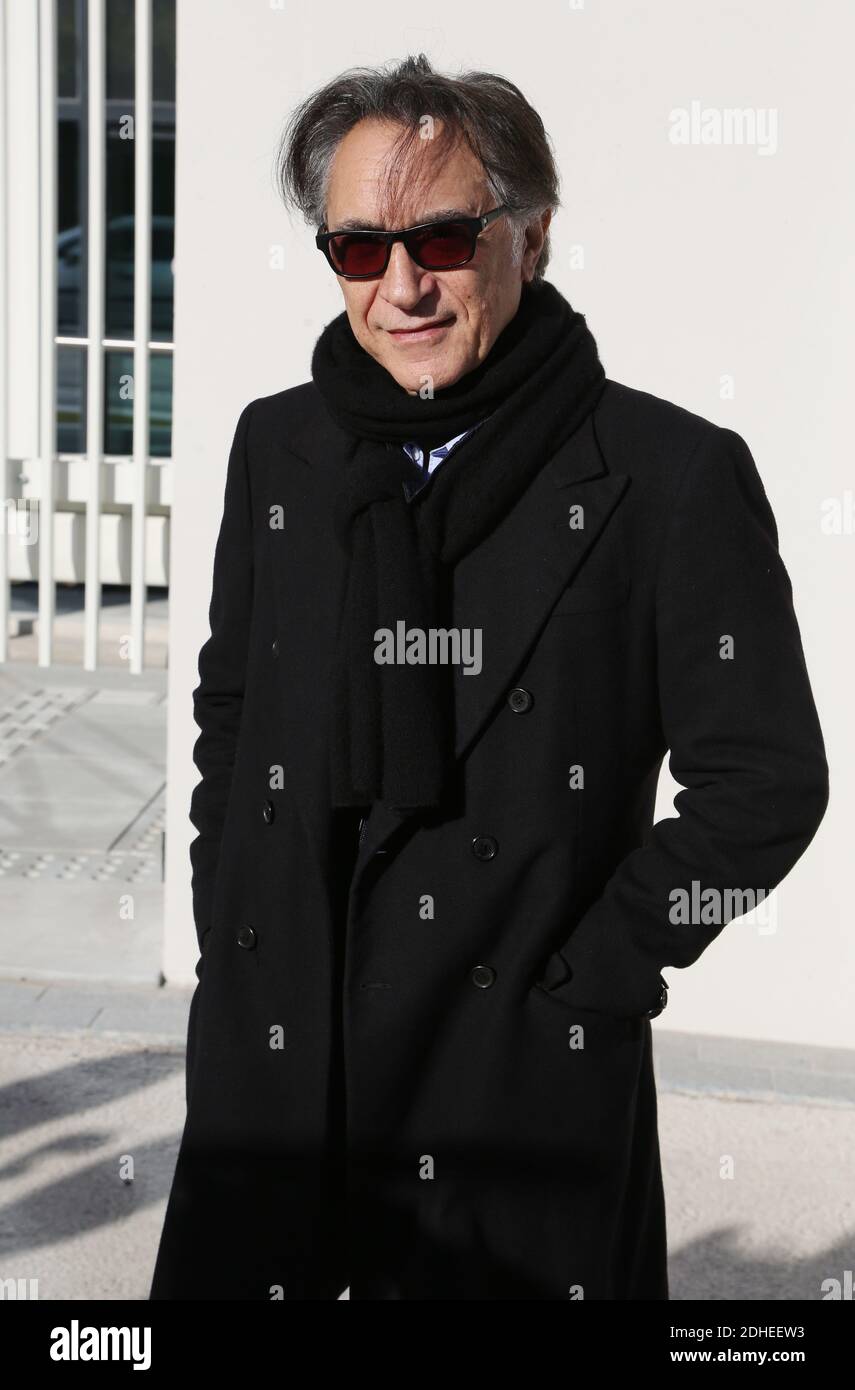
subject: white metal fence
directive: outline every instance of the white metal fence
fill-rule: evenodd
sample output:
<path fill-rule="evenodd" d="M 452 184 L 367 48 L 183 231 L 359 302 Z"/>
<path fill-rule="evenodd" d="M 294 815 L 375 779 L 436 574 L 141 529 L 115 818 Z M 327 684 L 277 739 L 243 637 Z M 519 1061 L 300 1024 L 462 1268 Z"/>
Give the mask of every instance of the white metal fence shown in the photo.
<path fill-rule="evenodd" d="M 103 583 L 129 583 L 131 611 L 127 660 L 132 674 L 144 668 L 146 586 L 167 585 L 171 458 L 150 458 L 151 354 L 172 354 L 171 334 L 152 337 L 152 256 L 153 8 L 160 0 L 125 0 L 126 12 L 133 6 L 133 84 L 131 122 L 134 160 L 133 254 L 133 317 L 126 334 L 107 336 L 105 317 L 108 218 L 106 140 L 116 104 L 108 101 L 106 72 L 108 8 L 121 0 L 0 0 L 0 452 L 3 469 L 4 524 L 0 530 L 0 661 L 8 661 L 12 580 L 32 579 L 38 583 L 38 665 L 53 663 L 57 581 L 85 584 L 83 667 L 92 671 L 98 666 Z M 85 39 L 85 85 L 79 96 L 86 113 L 86 136 L 80 156 L 86 180 L 78 239 L 80 294 L 85 284 L 85 333 L 58 332 L 58 217 L 59 157 L 58 22 L 68 18 L 68 5 L 75 5 L 76 37 Z M 105 364 L 110 349 L 123 351 L 132 361 L 128 394 L 132 415 L 132 445 L 125 453 L 106 452 Z M 80 353 L 81 378 L 85 358 L 84 437 L 76 451 L 60 450 L 58 442 L 58 353 L 71 348 Z"/>

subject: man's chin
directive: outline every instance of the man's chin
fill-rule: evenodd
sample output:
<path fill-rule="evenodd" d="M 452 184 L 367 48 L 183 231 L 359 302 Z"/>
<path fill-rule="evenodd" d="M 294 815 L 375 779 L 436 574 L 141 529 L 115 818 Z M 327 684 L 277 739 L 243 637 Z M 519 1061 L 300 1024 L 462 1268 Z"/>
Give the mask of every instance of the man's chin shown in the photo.
<path fill-rule="evenodd" d="M 398 383 L 410 392 L 418 392 L 429 398 L 428 394 L 451 386 L 464 375 L 465 367 L 460 364 L 433 360 L 429 354 L 420 360 L 402 363 L 392 361 L 383 364 Z"/>

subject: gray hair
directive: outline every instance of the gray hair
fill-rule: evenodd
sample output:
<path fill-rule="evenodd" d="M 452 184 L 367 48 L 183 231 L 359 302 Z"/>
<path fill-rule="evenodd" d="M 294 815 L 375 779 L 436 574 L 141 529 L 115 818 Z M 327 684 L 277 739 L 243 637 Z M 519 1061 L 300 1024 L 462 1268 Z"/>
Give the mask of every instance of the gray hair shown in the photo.
<path fill-rule="evenodd" d="M 361 119 L 373 119 L 403 126 L 390 152 L 383 197 L 384 211 L 392 226 L 402 184 L 413 190 L 411 152 L 418 143 L 438 160 L 464 140 L 483 167 L 488 186 L 497 203 L 510 205 L 513 255 L 520 259 L 527 224 L 548 208 L 555 210 L 559 205 L 559 177 L 549 138 L 539 115 L 516 86 L 501 75 L 471 70 L 453 78 L 437 73 L 423 53 L 408 57 L 392 68 L 355 67 L 344 72 L 301 102 L 287 121 L 276 155 L 277 186 L 286 206 L 294 206 L 316 229 L 324 225 L 332 164 L 339 142 Z M 534 274 L 536 281 L 543 278 L 550 252 L 548 229 Z M 441 131 L 425 141 L 425 129 L 433 130 L 433 121 L 441 121 Z M 420 164 L 428 178 L 430 160 Z"/>

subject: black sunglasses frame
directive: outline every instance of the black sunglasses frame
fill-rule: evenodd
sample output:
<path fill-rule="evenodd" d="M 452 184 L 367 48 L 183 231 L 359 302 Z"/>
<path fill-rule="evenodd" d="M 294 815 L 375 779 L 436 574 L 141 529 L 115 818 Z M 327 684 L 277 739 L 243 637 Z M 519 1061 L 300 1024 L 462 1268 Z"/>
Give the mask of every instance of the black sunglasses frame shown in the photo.
<path fill-rule="evenodd" d="M 445 270 L 457 268 L 469 263 L 474 257 L 479 234 L 497 218 L 510 210 L 510 205 L 501 205 L 485 214 L 468 218 L 447 218 L 416 225 L 409 228 L 396 231 L 350 228 L 339 231 L 328 231 L 321 228 L 315 238 L 316 245 L 323 253 L 334 272 L 341 278 L 352 280 L 364 280 L 378 278 L 385 274 L 390 260 L 392 244 L 402 240 L 409 255 L 420 268 L 427 270 Z M 419 258 L 409 240 L 419 233 L 449 226 L 466 228 L 471 240 L 470 249 L 466 256 L 450 265 L 441 267 L 425 265 Z M 386 250 L 385 262 L 380 270 L 366 274 L 346 274 L 337 268 L 331 255 L 330 242 L 334 237 L 348 235 L 371 238 L 385 244 Z"/>

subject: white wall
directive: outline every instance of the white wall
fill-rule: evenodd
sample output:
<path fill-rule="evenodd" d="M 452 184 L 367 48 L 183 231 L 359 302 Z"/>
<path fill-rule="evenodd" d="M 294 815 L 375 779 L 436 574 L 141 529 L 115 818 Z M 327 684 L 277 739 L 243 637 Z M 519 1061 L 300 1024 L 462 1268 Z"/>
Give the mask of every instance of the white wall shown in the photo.
<path fill-rule="evenodd" d="M 178 144 L 174 489 L 171 607 L 166 975 L 191 981 L 195 950 L 189 887 L 189 799 L 195 780 L 191 702 L 198 650 L 206 635 L 213 549 L 220 513 L 228 443 L 244 402 L 308 378 L 310 352 L 322 326 L 343 307 L 337 284 L 302 224 L 291 227 L 272 186 L 272 159 L 281 122 L 296 100 L 349 65 L 393 60 L 421 49 L 442 69 L 487 68 L 510 76 L 537 106 L 555 143 L 563 178 L 563 207 L 554 221 L 551 279 L 587 317 L 611 377 L 677 402 L 741 433 L 750 444 L 777 519 L 832 770 L 832 801 L 816 841 L 775 896 L 775 930 L 733 922 L 689 972 L 670 972 L 671 1004 L 659 1027 L 829 1045 L 855 1046 L 852 1010 L 855 952 L 848 887 L 853 746 L 848 598 L 852 595 L 854 535 L 822 534 L 822 502 L 855 489 L 849 411 L 853 374 L 853 225 L 851 60 L 855 13 L 845 0 L 810 6 L 777 0 L 735 4 L 682 0 L 520 6 L 435 0 L 433 29 L 410 27 L 405 6 L 373 0 L 367 27 L 351 5 L 238 0 L 178 0 Z M 669 113 L 696 100 L 705 107 L 777 110 L 777 149 L 767 156 L 748 146 L 673 145 Z M 658 814 L 667 814 L 674 785 L 665 776 Z M 734 399 L 722 399 L 720 378 L 734 377 Z M 285 270 L 271 268 L 271 250 L 283 246 Z"/>

